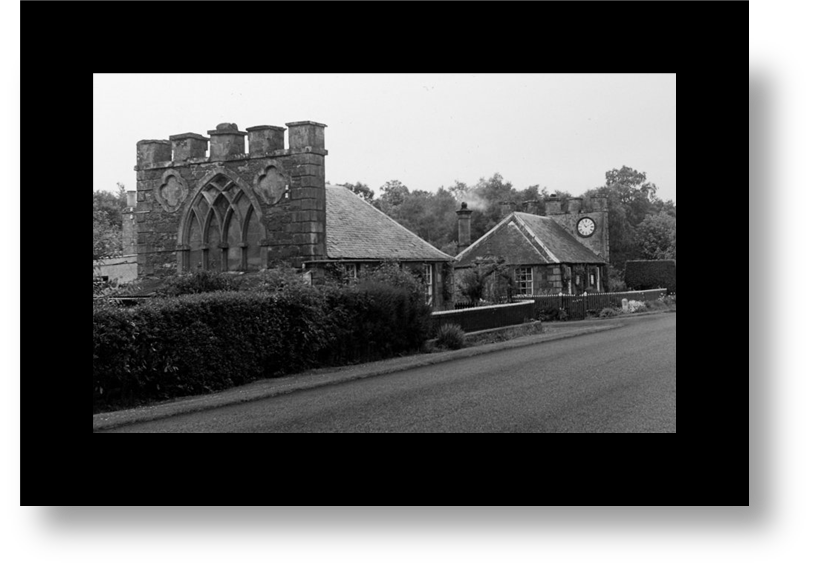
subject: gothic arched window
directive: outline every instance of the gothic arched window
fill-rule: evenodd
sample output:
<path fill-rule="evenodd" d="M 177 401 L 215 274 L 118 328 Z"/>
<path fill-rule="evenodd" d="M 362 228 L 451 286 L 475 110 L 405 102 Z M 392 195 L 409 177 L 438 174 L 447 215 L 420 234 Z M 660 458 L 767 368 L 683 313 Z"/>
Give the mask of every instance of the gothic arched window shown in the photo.
<path fill-rule="evenodd" d="M 181 271 L 187 272 L 205 269 L 211 271 L 246 271 L 262 269 L 262 243 L 265 233 L 252 197 L 232 180 L 220 171 L 201 187 L 186 214 L 181 233 Z"/>

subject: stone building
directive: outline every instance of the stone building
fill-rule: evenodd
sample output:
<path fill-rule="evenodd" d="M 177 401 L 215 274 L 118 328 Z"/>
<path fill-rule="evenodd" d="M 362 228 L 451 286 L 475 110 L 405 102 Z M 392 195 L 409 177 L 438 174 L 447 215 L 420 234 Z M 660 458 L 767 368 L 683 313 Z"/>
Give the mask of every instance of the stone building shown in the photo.
<path fill-rule="evenodd" d="M 283 260 L 319 279 L 330 264 L 341 263 L 353 271 L 389 258 L 417 269 L 427 281 L 427 297 L 438 307 L 444 298 L 441 288 L 444 273 L 451 279 L 450 257 L 426 243 L 344 187 L 325 185 L 324 124 L 307 121 L 288 123 L 288 148 L 284 143 L 285 128 L 276 126 L 254 126 L 242 131 L 233 123 L 221 123 L 205 137 L 194 132 L 174 135 L 167 140 L 144 140 L 137 142 L 137 203 L 134 211 L 138 278 L 156 278 L 198 270 L 243 272 L 263 269 Z"/>
<path fill-rule="evenodd" d="M 569 199 L 566 211 L 562 211 L 562 204 L 554 195 L 541 204 L 531 201 L 524 203 L 524 211 L 517 211 L 514 203 L 503 202 L 503 220 L 474 243 L 470 243 L 470 211 L 464 202 L 458 212 L 459 251 L 455 264 L 455 274 L 470 269 L 478 257 L 492 256 L 503 259 L 513 270 L 515 294 L 581 294 L 586 291 L 603 292 L 607 291 L 607 265 L 609 258 L 609 239 L 607 206 L 606 199 L 596 199 L 586 206 L 581 198 Z M 537 215 L 544 206 L 545 215 Z"/>

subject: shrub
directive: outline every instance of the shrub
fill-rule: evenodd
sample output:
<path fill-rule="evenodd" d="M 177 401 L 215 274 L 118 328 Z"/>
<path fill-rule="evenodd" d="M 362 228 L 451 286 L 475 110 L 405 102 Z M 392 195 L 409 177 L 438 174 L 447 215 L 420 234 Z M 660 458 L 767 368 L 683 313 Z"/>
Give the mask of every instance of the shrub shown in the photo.
<path fill-rule="evenodd" d="M 620 313 L 617 309 L 610 307 L 604 307 L 599 314 L 600 319 L 601 318 L 608 318 L 616 316 Z"/>
<path fill-rule="evenodd" d="M 365 361 L 419 350 L 429 335 L 431 309 L 407 289 L 380 282 L 368 281 L 358 286 L 320 289 L 292 285 L 280 287 L 272 293 L 260 291 L 222 291 L 157 298 L 132 308 L 94 303 L 94 366 L 93 377 L 94 411 L 186 395 L 205 393 L 245 383 L 257 378 L 290 373 L 317 366 Z"/>
<path fill-rule="evenodd" d="M 631 290 L 651 289 L 663 287 L 666 288 L 668 293 L 674 293 L 676 288 L 676 260 L 665 260 L 639 261 L 626 261 L 625 278 Z"/>
<path fill-rule="evenodd" d="M 375 359 L 419 350 L 430 334 L 431 320 L 431 308 L 423 302 L 422 293 L 412 291 L 383 282 L 365 280 L 352 287 L 326 288 L 326 308 L 335 336 L 329 347 L 324 350 L 319 358 L 328 364 L 337 364 Z"/>
<path fill-rule="evenodd" d="M 156 296 L 163 297 L 174 297 L 185 295 L 219 291 L 235 291 L 239 289 L 239 285 L 234 276 L 216 272 L 204 271 L 179 275 L 167 278 L 163 282 L 155 291 Z"/>
<path fill-rule="evenodd" d="M 441 347 L 445 347 L 454 350 L 462 348 L 465 344 L 465 334 L 459 325 L 448 323 L 441 326 L 437 334 L 437 339 L 436 346 Z"/>
<path fill-rule="evenodd" d="M 569 316 L 566 309 L 547 305 L 537 311 L 536 318 L 540 321 L 554 321 L 558 320 L 563 321 L 568 320 Z"/>
<path fill-rule="evenodd" d="M 300 369 L 313 361 L 313 353 L 327 344 L 325 320 L 317 295 L 305 300 L 290 296 L 232 292 L 216 292 L 172 298 L 157 299 L 131 309 L 110 306 L 94 307 L 94 409 L 103 404 L 132 404 L 144 401 L 208 392 L 240 384 L 264 375 L 270 376 Z"/>
<path fill-rule="evenodd" d="M 608 290 L 611 292 L 622 292 L 628 290 L 627 286 L 624 280 L 624 273 L 615 267 L 610 265 L 608 268 L 608 276 L 607 280 Z"/>

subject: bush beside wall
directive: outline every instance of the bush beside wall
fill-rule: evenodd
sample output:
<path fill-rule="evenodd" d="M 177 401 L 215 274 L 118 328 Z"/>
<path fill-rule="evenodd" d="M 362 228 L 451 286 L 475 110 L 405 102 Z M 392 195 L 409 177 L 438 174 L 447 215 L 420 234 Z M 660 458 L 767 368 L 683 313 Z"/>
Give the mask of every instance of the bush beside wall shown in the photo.
<path fill-rule="evenodd" d="M 632 290 L 653 289 L 663 287 L 671 294 L 676 292 L 676 260 L 635 260 L 637 261 L 626 261 L 625 278 L 626 283 Z"/>

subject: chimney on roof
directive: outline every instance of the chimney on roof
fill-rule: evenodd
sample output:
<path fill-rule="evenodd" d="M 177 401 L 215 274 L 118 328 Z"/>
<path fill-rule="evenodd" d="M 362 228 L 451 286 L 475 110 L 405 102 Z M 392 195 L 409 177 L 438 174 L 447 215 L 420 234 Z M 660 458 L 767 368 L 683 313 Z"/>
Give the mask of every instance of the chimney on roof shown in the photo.
<path fill-rule="evenodd" d="M 538 215 L 538 204 L 537 200 L 529 200 L 522 203 L 524 212 L 535 215 Z"/>
<path fill-rule="evenodd" d="M 545 211 L 546 215 L 556 215 L 561 214 L 561 203 L 559 199 L 555 193 L 549 196 L 545 201 Z"/>
<path fill-rule="evenodd" d="M 459 253 L 465 249 L 470 245 L 470 220 L 472 211 L 467 208 L 467 203 L 462 201 L 460 209 L 456 211 L 458 219 L 458 240 L 457 253 Z"/>
<path fill-rule="evenodd" d="M 516 203 L 511 201 L 500 201 L 501 209 L 501 218 L 504 218 L 509 215 L 516 210 Z"/>

